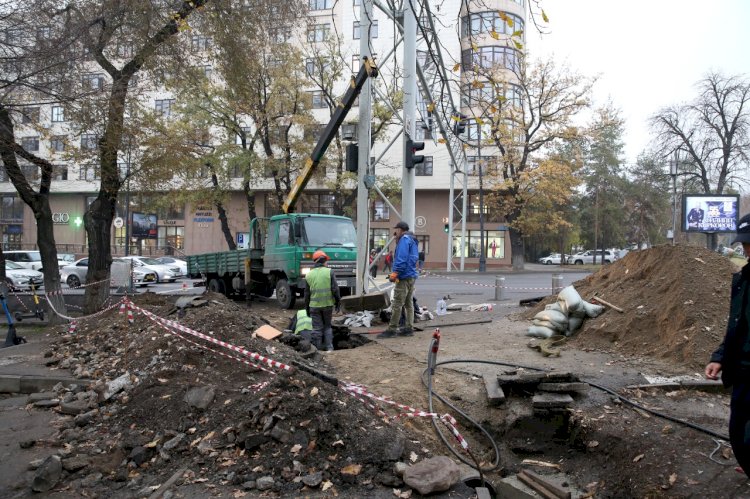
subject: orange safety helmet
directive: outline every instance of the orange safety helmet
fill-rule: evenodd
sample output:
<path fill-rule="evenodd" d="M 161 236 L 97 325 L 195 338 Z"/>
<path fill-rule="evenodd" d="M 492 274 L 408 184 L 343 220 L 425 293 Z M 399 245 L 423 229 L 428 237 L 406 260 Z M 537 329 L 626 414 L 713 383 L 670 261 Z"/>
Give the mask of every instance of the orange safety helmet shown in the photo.
<path fill-rule="evenodd" d="M 322 250 L 318 250 L 314 252 L 313 257 L 313 261 L 317 261 L 322 258 L 323 258 L 327 261 L 330 259 L 327 254 L 323 251 Z"/>

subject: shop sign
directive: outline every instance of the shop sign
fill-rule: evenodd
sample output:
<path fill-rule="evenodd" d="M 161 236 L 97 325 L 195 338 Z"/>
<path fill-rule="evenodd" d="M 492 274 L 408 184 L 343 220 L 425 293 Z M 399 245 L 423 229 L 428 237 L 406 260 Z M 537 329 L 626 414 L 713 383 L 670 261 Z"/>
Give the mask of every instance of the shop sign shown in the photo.
<path fill-rule="evenodd" d="M 177 225 L 177 221 L 175 220 L 163 220 L 162 223 L 164 225 L 168 225 L 172 226 Z"/>
<path fill-rule="evenodd" d="M 52 220 L 54 224 L 67 224 L 70 222 L 70 218 L 69 213 L 65 212 L 58 212 L 52 214 Z"/>

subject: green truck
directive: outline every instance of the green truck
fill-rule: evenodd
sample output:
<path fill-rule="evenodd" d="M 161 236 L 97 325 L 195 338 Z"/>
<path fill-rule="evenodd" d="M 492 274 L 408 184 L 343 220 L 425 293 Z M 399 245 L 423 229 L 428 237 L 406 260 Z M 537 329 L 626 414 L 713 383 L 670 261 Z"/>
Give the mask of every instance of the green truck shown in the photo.
<path fill-rule="evenodd" d="M 318 249 L 325 251 L 330 258 L 328 265 L 335 273 L 343 297 L 352 294 L 355 287 L 357 244 L 354 226 L 351 219 L 340 216 L 306 213 L 293 213 L 296 203 L 356 99 L 368 78 L 377 76 L 378 71 L 373 61 L 365 57 L 357 75 L 353 77 L 350 85 L 336 109 L 282 206 L 283 214 L 265 218 L 256 218 L 251 221 L 249 247 L 244 249 L 188 256 L 188 274 L 194 278 L 203 278 L 210 291 L 220 292 L 228 296 L 243 294 L 247 297 L 254 294 L 270 297 L 275 291 L 278 302 L 283 308 L 293 308 L 297 297 L 304 292 L 305 276 L 313 266 L 312 255 Z"/>
<path fill-rule="evenodd" d="M 269 297 L 276 293 L 276 299 L 283 308 L 293 308 L 296 300 L 304 291 L 305 282 L 304 278 L 313 266 L 312 255 L 318 249 L 325 251 L 330 258 L 328 266 L 334 270 L 343 296 L 351 294 L 355 286 L 356 258 L 356 236 L 352 220 L 345 217 L 327 215 L 290 213 L 278 215 L 268 218 L 257 218 L 251 221 L 249 247 L 245 249 L 187 256 L 188 273 L 192 278 L 204 278 L 209 290 L 230 296 L 243 295 L 247 297 L 253 294 Z"/>

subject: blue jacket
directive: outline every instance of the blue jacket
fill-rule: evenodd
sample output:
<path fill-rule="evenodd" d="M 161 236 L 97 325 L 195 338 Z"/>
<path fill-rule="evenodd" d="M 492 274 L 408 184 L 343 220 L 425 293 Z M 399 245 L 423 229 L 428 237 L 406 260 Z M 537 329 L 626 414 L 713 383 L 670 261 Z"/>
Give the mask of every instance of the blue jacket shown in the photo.
<path fill-rule="evenodd" d="M 392 272 L 396 272 L 399 279 L 414 278 L 418 276 L 417 266 L 418 258 L 418 243 L 412 232 L 405 232 L 398 241 L 394 256 L 394 260 L 392 268 Z"/>

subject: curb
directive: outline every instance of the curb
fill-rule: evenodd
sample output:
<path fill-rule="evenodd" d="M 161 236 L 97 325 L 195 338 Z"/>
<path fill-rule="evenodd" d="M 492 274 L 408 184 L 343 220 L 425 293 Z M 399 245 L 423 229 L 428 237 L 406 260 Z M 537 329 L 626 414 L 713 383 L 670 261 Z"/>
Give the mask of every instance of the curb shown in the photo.
<path fill-rule="evenodd" d="M 49 390 L 59 383 L 61 383 L 66 386 L 74 385 L 89 384 L 93 380 L 85 379 L 80 379 L 67 376 L 53 376 L 1 374 L 0 377 L 0 393 L 21 393 L 26 394 Z"/>

